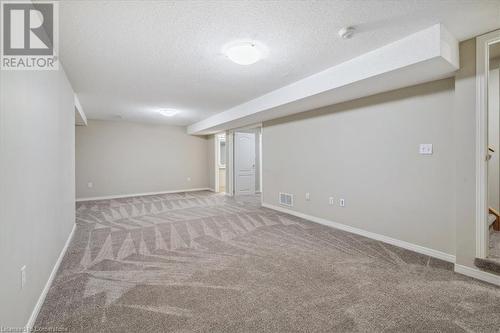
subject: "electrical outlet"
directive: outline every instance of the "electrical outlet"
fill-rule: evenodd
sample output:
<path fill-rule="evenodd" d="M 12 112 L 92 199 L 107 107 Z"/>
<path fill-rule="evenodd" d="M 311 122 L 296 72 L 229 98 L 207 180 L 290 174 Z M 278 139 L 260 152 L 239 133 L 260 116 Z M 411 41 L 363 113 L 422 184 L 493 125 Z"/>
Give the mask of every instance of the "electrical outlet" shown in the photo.
<path fill-rule="evenodd" d="M 92 182 L 88 182 L 87 186 L 89 187 L 87 188 L 93 188 L 93 183 Z"/>
<path fill-rule="evenodd" d="M 345 200 L 343 199 L 339 199 L 339 203 L 340 207 L 345 207 Z"/>
<path fill-rule="evenodd" d="M 23 289 L 26 283 L 26 265 L 23 265 L 21 268 L 21 289 Z"/>
<path fill-rule="evenodd" d="M 433 145 L 431 144 L 420 144 L 419 147 L 419 153 L 423 155 L 432 155 L 433 153 Z"/>
<path fill-rule="evenodd" d="M 334 198 L 333 197 L 329 197 L 329 203 L 330 205 L 334 205 Z"/>
<path fill-rule="evenodd" d="M 308 191 L 305 195 L 305 198 L 308 202 L 310 199 L 310 194 Z"/>

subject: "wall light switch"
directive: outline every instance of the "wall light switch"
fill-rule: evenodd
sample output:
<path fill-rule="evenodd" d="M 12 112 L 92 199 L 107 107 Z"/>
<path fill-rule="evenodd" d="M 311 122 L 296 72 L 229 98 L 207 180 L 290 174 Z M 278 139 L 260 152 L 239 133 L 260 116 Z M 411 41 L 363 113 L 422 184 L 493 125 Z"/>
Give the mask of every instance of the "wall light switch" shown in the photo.
<path fill-rule="evenodd" d="M 343 199 L 339 199 L 339 203 L 340 207 L 345 207 L 345 200 Z"/>
<path fill-rule="evenodd" d="M 190 182 L 191 181 L 191 177 L 187 177 L 187 181 Z"/>
<path fill-rule="evenodd" d="M 329 197 L 329 203 L 330 205 L 334 205 L 334 198 L 333 197 Z"/>
<path fill-rule="evenodd" d="M 308 202 L 310 199 L 310 194 L 308 191 L 305 195 L 305 198 Z"/>
<path fill-rule="evenodd" d="M 420 144 L 419 149 L 419 153 L 423 155 L 432 155 L 433 151 L 433 145 L 431 144 Z"/>
<path fill-rule="evenodd" d="M 93 187 L 93 183 L 92 182 L 88 182 L 87 186 L 89 187 L 87 188 L 92 188 Z"/>

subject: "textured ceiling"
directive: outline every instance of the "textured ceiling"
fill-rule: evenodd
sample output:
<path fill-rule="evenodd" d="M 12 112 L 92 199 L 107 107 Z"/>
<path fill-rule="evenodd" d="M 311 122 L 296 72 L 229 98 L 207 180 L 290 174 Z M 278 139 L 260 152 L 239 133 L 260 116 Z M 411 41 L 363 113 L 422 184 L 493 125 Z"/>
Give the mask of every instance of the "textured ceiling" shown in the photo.
<path fill-rule="evenodd" d="M 443 23 L 457 39 L 463 40 L 500 27 L 500 0 L 428 1 L 354 1 L 206 1 L 65 1 L 60 3 L 60 56 L 64 67 L 89 119 L 119 119 L 188 125 L 307 76 L 398 39 L 436 23 Z M 240 39 L 256 39 L 268 46 L 269 54 L 267 58 L 251 66 L 239 66 L 229 61 L 220 51 L 223 44 Z M 345 25 L 356 26 L 358 33 L 350 40 L 339 39 L 336 32 Z M 180 114 L 169 119 L 156 113 L 159 108 L 177 108 L 184 111 Z"/>

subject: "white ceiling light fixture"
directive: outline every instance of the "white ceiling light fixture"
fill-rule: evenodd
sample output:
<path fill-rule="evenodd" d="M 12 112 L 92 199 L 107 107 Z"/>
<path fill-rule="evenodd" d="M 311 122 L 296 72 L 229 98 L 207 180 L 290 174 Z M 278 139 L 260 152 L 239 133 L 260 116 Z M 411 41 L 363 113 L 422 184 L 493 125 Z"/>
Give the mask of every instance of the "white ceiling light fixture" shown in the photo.
<path fill-rule="evenodd" d="M 180 113 L 180 110 L 174 109 L 162 109 L 158 111 L 160 112 L 159 113 L 164 116 L 168 117 L 172 117 Z"/>
<path fill-rule="evenodd" d="M 242 65 L 252 65 L 260 60 L 265 57 L 265 49 L 263 45 L 257 42 L 253 41 L 237 41 L 239 42 L 234 42 L 227 45 L 223 48 L 223 52 L 229 59 L 237 64 Z"/>

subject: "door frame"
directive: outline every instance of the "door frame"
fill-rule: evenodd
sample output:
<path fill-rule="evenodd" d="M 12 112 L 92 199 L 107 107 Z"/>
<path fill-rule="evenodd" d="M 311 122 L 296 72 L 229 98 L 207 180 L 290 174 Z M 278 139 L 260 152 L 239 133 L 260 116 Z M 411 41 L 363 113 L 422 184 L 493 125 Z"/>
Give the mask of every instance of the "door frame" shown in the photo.
<path fill-rule="evenodd" d="M 221 167 L 219 163 L 220 159 L 220 136 L 224 135 L 225 136 L 226 146 L 227 147 L 227 135 L 225 132 L 222 132 L 214 134 L 214 145 L 215 143 L 214 151 L 214 165 L 215 173 L 214 192 L 216 193 L 220 193 L 220 182 L 219 171 Z M 227 173 L 227 148 L 226 149 L 226 164 L 224 167 L 226 170 Z"/>
<path fill-rule="evenodd" d="M 235 132 L 259 128 L 261 135 L 259 138 L 260 149 L 259 150 L 259 178 L 260 184 L 259 192 L 262 192 L 262 137 L 263 127 L 262 123 L 255 124 L 230 130 L 226 132 L 226 147 L 227 151 L 226 160 L 226 195 L 231 196 L 235 196 L 235 187 L 234 156 L 235 144 L 234 146 Z"/>
<path fill-rule="evenodd" d="M 489 60 L 489 46 L 500 41 L 500 29 L 492 32 L 476 37 L 476 212 L 475 216 L 476 220 L 476 258 L 487 258 L 489 249 L 488 242 L 489 235 L 488 216 L 488 195 L 487 191 L 488 187 L 487 181 L 488 163 L 488 92 Z"/>
<path fill-rule="evenodd" d="M 257 168 L 258 170 L 257 161 L 257 155 L 255 154 L 257 147 L 255 143 L 257 138 L 258 132 L 254 129 L 248 129 L 246 130 L 236 130 L 234 133 L 234 159 L 233 163 L 234 167 L 233 173 L 234 177 L 234 194 L 237 195 L 236 190 L 239 184 L 238 179 L 239 170 L 236 169 L 237 157 L 240 156 L 237 150 L 238 144 L 238 140 L 236 140 L 237 135 L 252 137 L 253 139 L 253 163 L 252 170 L 253 168 L 253 180 L 251 186 L 253 189 L 253 194 L 251 190 L 247 193 L 241 194 L 242 195 L 256 195 L 256 190 Z M 249 175 L 252 174 L 249 170 Z"/>

